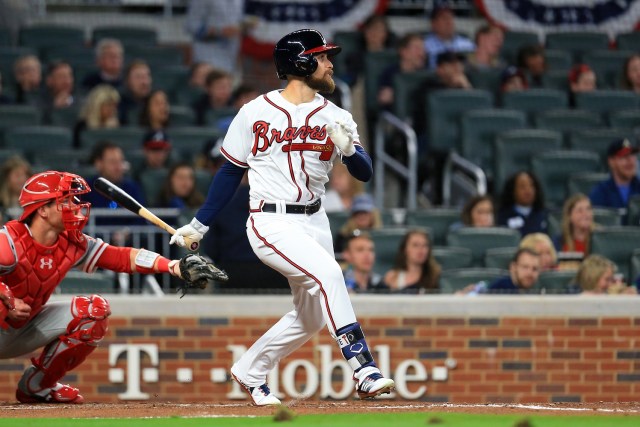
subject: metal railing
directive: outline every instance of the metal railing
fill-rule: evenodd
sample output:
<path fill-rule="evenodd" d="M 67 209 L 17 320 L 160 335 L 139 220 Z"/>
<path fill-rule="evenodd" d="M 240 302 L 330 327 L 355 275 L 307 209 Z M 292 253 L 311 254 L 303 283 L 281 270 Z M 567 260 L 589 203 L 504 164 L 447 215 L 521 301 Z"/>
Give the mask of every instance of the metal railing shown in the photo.
<path fill-rule="evenodd" d="M 388 112 L 381 112 L 376 126 L 375 145 L 374 192 L 376 204 L 379 208 L 383 208 L 384 200 L 384 191 L 386 167 L 392 170 L 407 182 L 406 209 L 416 209 L 417 185 L 417 168 L 418 162 L 417 139 L 414 129 L 409 125 L 394 115 Z M 403 134 L 406 142 L 407 156 L 407 165 L 402 163 L 385 151 L 385 126 L 390 126 Z"/>
<path fill-rule="evenodd" d="M 442 193 L 443 201 L 443 205 L 450 206 L 452 201 L 452 185 L 455 169 L 460 170 L 475 181 L 475 191 L 477 195 L 484 195 L 487 191 L 487 179 L 483 170 L 478 166 L 453 151 L 449 155 L 445 164 L 443 175 Z"/>

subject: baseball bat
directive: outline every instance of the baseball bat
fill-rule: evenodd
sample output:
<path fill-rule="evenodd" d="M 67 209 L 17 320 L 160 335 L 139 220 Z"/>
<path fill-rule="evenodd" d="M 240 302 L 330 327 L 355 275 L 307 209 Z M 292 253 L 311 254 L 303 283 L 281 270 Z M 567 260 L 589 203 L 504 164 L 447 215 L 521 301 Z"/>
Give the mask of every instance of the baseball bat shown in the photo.
<path fill-rule="evenodd" d="M 101 194 L 108 199 L 113 201 L 130 211 L 144 218 L 153 224 L 172 235 L 176 234 L 176 230 L 143 206 L 126 192 L 119 187 L 103 177 L 98 177 L 94 184 L 94 188 Z M 184 237 L 185 242 L 189 251 L 197 251 L 199 247 L 199 243 L 188 238 Z"/>

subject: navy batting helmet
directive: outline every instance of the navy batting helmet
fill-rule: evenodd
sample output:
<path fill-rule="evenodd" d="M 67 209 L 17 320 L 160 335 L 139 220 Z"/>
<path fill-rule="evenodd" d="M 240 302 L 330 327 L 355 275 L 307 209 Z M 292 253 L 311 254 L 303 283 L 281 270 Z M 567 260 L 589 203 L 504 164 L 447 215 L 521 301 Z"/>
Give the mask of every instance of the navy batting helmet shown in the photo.
<path fill-rule="evenodd" d="M 288 34 L 278 41 L 274 50 L 274 57 L 278 78 L 285 80 L 287 75 L 293 75 L 303 77 L 313 74 L 317 68 L 318 63 L 314 56 L 315 54 L 325 53 L 330 56 L 338 54 L 341 50 L 339 46 L 327 44 L 325 39 L 320 32 L 310 29 L 301 29 Z"/>

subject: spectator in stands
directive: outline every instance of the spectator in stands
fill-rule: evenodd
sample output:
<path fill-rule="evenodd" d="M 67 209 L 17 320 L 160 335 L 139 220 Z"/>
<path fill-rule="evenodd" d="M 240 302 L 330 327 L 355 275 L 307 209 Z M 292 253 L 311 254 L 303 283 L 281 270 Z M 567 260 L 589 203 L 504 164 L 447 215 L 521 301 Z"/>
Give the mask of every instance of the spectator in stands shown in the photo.
<path fill-rule="evenodd" d="M 245 19 L 244 10 L 245 0 L 229 0 L 225 1 L 213 0 L 193 0 L 189 2 L 185 24 L 185 29 L 193 37 L 193 61 L 198 62 L 206 62 L 217 68 L 232 74 L 239 68 L 238 59 L 242 36 L 245 29 L 256 24 Z"/>
<path fill-rule="evenodd" d="M 196 186 L 195 173 L 193 166 L 185 162 L 180 162 L 172 166 L 164 183 L 160 195 L 160 206 L 182 209 L 196 209 L 200 207 L 206 198 L 198 191 Z"/>
<path fill-rule="evenodd" d="M 557 269 L 558 265 L 558 256 L 552 241 L 548 235 L 543 233 L 530 233 L 523 237 L 519 245 L 519 248 L 528 248 L 538 254 L 540 261 L 540 271 L 548 271 Z"/>
<path fill-rule="evenodd" d="M 586 64 L 575 64 L 570 70 L 568 76 L 570 95 L 569 103 L 571 107 L 576 107 L 576 95 L 579 93 L 591 92 L 596 90 L 596 73 Z"/>
<path fill-rule="evenodd" d="M 53 61 L 48 65 L 47 69 L 45 82 L 46 86 L 46 90 L 43 94 L 41 104 L 44 109 L 44 123 L 51 123 L 51 116 L 54 110 L 68 108 L 77 104 L 74 94 L 74 79 L 72 67 L 69 63 L 62 61 Z"/>
<path fill-rule="evenodd" d="M 637 176 L 637 159 L 635 154 L 639 151 L 637 147 L 631 144 L 630 139 L 617 139 L 611 142 L 608 148 L 608 163 L 610 174 L 610 178 L 597 184 L 592 189 L 589 195 L 591 202 L 594 206 L 624 209 L 628 206 L 629 198 L 634 195 L 640 194 L 640 180 Z M 626 214 L 622 220 L 625 225 L 627 220 Z"/>
<path fill-rule="evenodd" d="M 194 62 L 190 68 L 189 81 L 189 86 L 193 88 L 200 88 L 204 92 L 206 89 L 206 80 L 207 76 L 213 69 L 210 63 L 203 62 Z"/>
<path fill-rule="evenodd" d="M 213 177 L 227 160 L 222 154 L 220 150 L 224 138 L 220 137 L 221 138 L 211 138 L 204 142 L 202 152 L 198 154 L 195 160 L 195 168 L 209 172 Z"/>
<path fill-rule="evenodd" d="M 594 220 L 593 211 L 590 199 L 585 195 L 581 193 L 577 193 L 568 198 L 563 205 L 561 225 L 561 235 L 555 239 L 555 246 L 558 251 L 567 252 L 578 252 L 586 256 L 589 252 L 589 246 L 591 234 L 596 227 Z"/>
<path fill-rule="evenodd" d="M 109 38 L 103 38 L 97 44 L 95 50 L 97 70 L 85 76 L 82 82 L 83 88 L 88 91 L 101 84 L 107 84 L 112 86 L 118 90 L 122 88 L 123 82 L 124 50 L 120 40 Z"/>
<path fill-rule="evenodd" d="M 17 208 L 21 208 L 18 200 L 23 186 L 27 180 L 32 174 L 31 166 L 26 160 L 19 156 L 12 156 L 3 163 L 0 169 L 0 208 L 4 209 Z"/>
<path fill-rule="evenodd" d="M 233 81 L 231 75 L 227 72 L 222 70 L 214 69 L 207 75 L 206 82 L 206 92 L 192 105 L 196 116 L 196 123 L 199 125 L 205 125 L 207 121 L 207 112 L 223 109 L 229 107 L 231 102 L 233 86 Z"/>
<path fill-rule="evenodd" d="M 424 50 L 429 56 L 429 68 L 435 69 L 437 65 L 437 58 L 439 54 L 448 51 L 452 52 L 469 53 L 474 51 L 476 47 L 472 41 L 463 35 L 456 34 L 454 13 L 448 5 L 444 4 L 436 4 L 431 12 L 431 32 L 424 40 Z"/>
<path fill-rule="evenodd" d="M 362 76 L 365 70 L 365 58 L 368 53 L 379 52 L 393 48 L 396 41 L 395 35 L 392 32 L 385 16 L 377 14 L 372 14 L 364 22 L 359 33 L 358 48 L 346 58 L 345 62 L 346 66 L 346 70 L 340 76 L 345 82 L 351 86 L 355 85 Z"/>
<path fill-rule="evenodd" d="M 361 193 L 353 198 L 350 217 L 343 226 L 338 234 L 334 243 L 334 249 L 336 253 L 341 253 L 344 248 L 344 244 L 347 238 L 353 234 L 355 230 L 365 231 L 382 228 L 382 223 L 379 211 L 375 207 L 372 196 L 366 193 Z"/>
<path fill-rule="evenodd" d="M 520 248 L 514 256 L 510 264 L 509 271 L 509 276 L 498 279 L 490 283 L 484 293 L 481 289 L 475 289 L 479 293 L 502 294 L 509 294 L 528 293 L 538 281 L 541 268 L 540 257 L 536 252 L 529 248 Z"/>
<path fill-rule="evenodd" d="M 170 107 L 167 94 L 162 90 L 154 90 L 143 100 L 139 124 L 143 127 L 155 131 L 160 131 L 166 129 L 169 125 Z"/>
<path fill-rule="evenodd" d="M 408 33 L 399 41 L 398 48 L 399 59 L 398 63 L 391 65 L 382 71 L 379 80 L 379 86 L 377 98 L 379 105 L 383 108 L 389 109 L 393 106 L 394 98 L 394 78 L 399 75 L 418 71 L 425 69 L 426 57 L 422 44 L 422 39 L 420 35 L 416 33 Z"/>
<path fill-rule="evenodd" d="M 502 29 L 493 25 L 482 25 L 477 31 L 475 37 L 476 48 L 474 52 L 468 55 L 467 62 L 470 67 L 479 70 L 504 67 L 504 62 L 500 57 L 500 53 L 504 40 L 504 33 Z"/>
<path fill-rule="evenodd" d="M 162 130 L 151 130 L 144 135 L 142 142 L 142 146 L 144 158 L 144 162 L 133 172 L 139 183 L 142 172 L 149 170 L 155 170 L 164 169 L 168 167 L 172 147 L 170 139 L 166 132 Z"/>
<path fill-rule="evenodd" d="M 230 105 L 231 109 L 225 114 L 218 117 L 215 123 L 211 123 L 215 128 L 221 131 L 226 132 L 235 116 L 242 106 L 261 95 L 254 86 L 246 83 L 242 83 L 232 91 Z"/>
<path fill-rule="evenodd" d="M 438 283 L 442 269 L 438 262 L 434 258 L 431 248 L 430 240 L 427 232 L 423 230 L 415 229 L 407 232 L 401 241 L 396 256 L 393 268 L 384 275 L 384 283 L 390 288 L 392 292 L 401 293 L 437 293 L 439 289 Z"/>
<path fill-rule="evenodd" d="M 526 76 L 522 70 L 514 66 L 507 66 L 502 72 L 500 76 L 500 92 L 503 93 L 521 91 L 526 90 L 528 87 L 527 79 Z"/>
<path fill-rule="evenodd" d="M 325 200 L 322 202 L 326 212 L 344 212 L 350 210 L 353 202 L 354 196 L 362 192 L 363 190 L 362 182 L 354 178 L 348 171 L 346 166 L 341 162 L 335 162 L 329 176 L 328 188 L 325 194 Z"/>
<path fill-rule="evenodd" d="M 462 225 L 466 227 L 493 227 L 495 224 L 494 209 L 494 205 L 491 197 L 487 195 L 480 196 L 474 196 L 464 205 L 461 214 Z"/>
<path fill-rule="evenodd" d="M 520 69 L 523 70 L 528 77 L 528 82 L 530 87 L 543 87 L 543 76 L 546 71 L 547 66 L 544 51 L 544 47 L 540 45 L 528 45 L 523 47 L 518 51 L 517 58 L 517 64 Z"/>
<path fill-rule="evenodd" d="M 596 254 L 592 254 L 586 258 L 582 262 L 570 287 L 573 292 L 589 295 L 616 294 L 637 294 L 637 288 L 632 286 L 626 286 L 621 275 L 616 275 L 617 267 L 611 260 Z"/>
<path fill-rule="evenodd" d="M 368 233 L 357 230 L 353 235 L 347 238 L 343 254 L 344 259 L 348 265 L 343 272 L 347 289 L 351 293 L 373 293 L 388 292 L 388 287 L 384 284 L 382 276 L 373 271 L 373 267 L 375 263 L 375 247 L 373 241 Z"/>
<path fill-rule="evenodd" d="M 40 94 L 42 79 L 42 67 L 38 58 L 34 55 L 26 55 L 17 59 L 14 65 L 14 75 L 16 83 L 16 102 L 20 104 L 25 104 L 38 105 Z"/>
<path fill-rule="evenodd" d="M 3 85 L 2 74 L 0 71 L 0 105 L 5 105 L 14 103 L 13 102 L 13 100 L 8 96 L 2 93 L 3 91 Z"/>
<path fill-rule="evenodd" d="M 520 231 L 522 236 L 532 233 L 538 232 L 547 233 L 548 227 L 548 213 L 545 207 L 543 191 L 538 179 L 531 172 L 525 171 L 521 171 L 511 176 L 505 184 L 501 197 L 500 207 L 497 217 L 497 224 L 503 226 Z"/>
<path fill-rule="evenodd" d="M 626 90 L 634 91 L 636 94 L 640 94 L 640 54 L 637 53 L 630 56 L 625 62 L 623 69 L 622 82 L 621 87 Z"/>
<path fill-rule="evenodd" d="M 80 147 L 81 143 L 81 133 L 86 129 L 115 128 L 120 126 L 118 115 L 118 105 L 120 101 L 120 96 L 117 90 L 111 86 L 106 84 L 101 84 L 92 89 L 85 100 L 84 105 L 80 113 L 79 119 L 74 128 L 74 147 Z"/>
<path fill-rule="evenodd" d="M 128 65 L 125 75 L 125 86 L 121 93 L 121 98 L 119 106 L 119 119 L 121 124 L 129 124 L 129 115 L 131 111 L 139 111 L 142 107 L 144 100 L 150 95 L 152 86 L 152 78 L 150 68 L 146 62 L 139 60 L 134 60 Z"/>

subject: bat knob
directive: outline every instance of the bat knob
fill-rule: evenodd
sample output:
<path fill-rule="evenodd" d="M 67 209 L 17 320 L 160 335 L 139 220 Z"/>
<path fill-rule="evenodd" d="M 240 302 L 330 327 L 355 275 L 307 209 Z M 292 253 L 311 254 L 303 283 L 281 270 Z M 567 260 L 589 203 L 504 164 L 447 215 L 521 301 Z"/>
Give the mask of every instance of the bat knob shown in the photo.
<path fill-rule="evenodd" d="M 193 251 L 197 251 L 199 247 L 199 242 L 192 242 L 189 246 L 189 250 L 193 252 Z"/>

